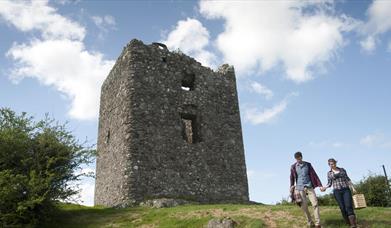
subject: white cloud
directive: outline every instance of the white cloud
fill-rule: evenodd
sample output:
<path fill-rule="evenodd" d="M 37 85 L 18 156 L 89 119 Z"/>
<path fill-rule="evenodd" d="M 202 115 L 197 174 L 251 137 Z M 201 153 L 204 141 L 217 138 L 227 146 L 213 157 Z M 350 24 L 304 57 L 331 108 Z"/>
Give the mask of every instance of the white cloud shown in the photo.
<path fill-rule="evenodd" d="M 45 85 L 53 87 L 66 96 L 71 102 L 69 113 L 71 117 L 83 120 L 90 119 L 96 119 L 98 115 L 100 86 L 115 62 L 111 60 L 105 60 L 103 55 L 98 52 L 91 52 L 87 50 L 83 42 L 85 34 L 85 28 L 74 22 L 58 14 L 55 8 L 49 6 L 47 1 L 0 1 L 0 17 L 24 32 L 35 31 L 41 32 L 42 38 L 38 39 L 33 39 L 28 42 L 19 44 L 14 44 L 6 54 L 16 62 L 13 70 L 12 68 L 11 79 L 17 82 L 26 77 L 30 77 L 36 79 Z"/>
<path fill-rule="evenodd" d="M 367 10 L 368 20 L 367 22 L 362 24 L 360 28 L 360 34 L 366 37 L 360 42 L 362 48 L 367 51 L 373 51 L 376 47 L 376 46 L 380 41 L 378 37 L 383 34 L 391 30 L 391 1 L 374 0 Z M 368 45 L 368 40 L 370 40 L 371 45 Z"/>
<path fill-rule="evenodd" d="M 360 139 L 360 144 L 366 146 L 370 148 L 376 148 L 387 149 L 391 149 L 391 138 L 383 133 L 381 132 L 376 132 L 378 133 L 369 134 Z"/>
<path fill-rule="evenodd" d="M 348 147 L 352 146 L 350 144 L 338 141 L 330 140 L 325 140 L 323 141 L 318 142 L 310 141 L 312 142 L 308 143 L 308 146 L 315 148 L 337 148 Z"/>
<path fill-rule="evenodd" d="M 95 179 L 91 177 L 83 177 L 80 181 L 79 187 L 80 191 L 78 197 L 78 198 L 81 202 L 81 204 L 88 206 L 93 206 L 94 204 L 94 195 L 95 183 Z M 80 170 L 79 170 L 75 173 L 76 175 L 83 174 L 88 175 L 93 174 L 94 176 L 95 172 L 95 167 L 84 167 Z"/>
<path fill-rule="evenodd" d="M 28 44 L 15 45 L 8 51 L 7 55 L 17 62 L 17 66 L 12 73 L 13 80 L 19 80 L 25 77 L 30 77 L 36 79 L 45 85 L 53 87 L 67 96 L 71 101 L 70 116 L 77 119 L 96 119 L 98 114 L 100 87 L 114 63 L 113 61 L 104 60 L 102 54 L 98 53 L 91 53 L 85 50 L 83 42 L 64 39 L 62 40 L 37 40 L 33 41 Z"/>
<path fill-rule="evenodd" d="M 270 108 L 262 110 L 257 110 L 259 109 L 254 107 L 250 108 L 245 108 L 244 113 L 244 119 L 255 125 L 260 124 L 268 123 L 275 119 L 275 118 L 285 110 L 287 106 L 287 102 L 285 100 Z"/>
<path fill-rule="evenodd" d="M 113 16 L 109 15 L 105 15 L 104 18 L 105 23 L 108 25 L 114 25 L 116 24 L 115 19 Z"/>
<path fill-rule="evenodd" d="M 82 0 L 55 0 L 55 3 L 62 5 L 73 4 L 77 4 Z"/>
<path fill-rule="evenodd" d="M 273 90 L 271 90 L 265 86 L 257 82 L 254 81 L 250 83 L 250 91 L 257 93 L 264 96 L 267 99 L 271 99 L 274 95 L 272 91 Z"/>
<path fill-rule="evenodd" d="M 369 36 L 364 39 L 360 41 L 360 44 L 363 50 L 369 53 L 373 52 L 375 50 L 376 46 L 376 42 L 375 37 L 371 36 Z"/>
<path fill-rule="evenodd" d="M 352 19 L 345 16 L 335 16 L 330 12 L 332 8 L 328 2 L 322 1 L 200 1 L 200 12 L 209 19 L 221 18 L 225 20 L 224 32 L 218 35 L 216 42 L 217 47 L 223 54 L 226 61 L 234 65 L 236 70 L 240 73 L 250 73 L 269 70 L 276 66 L 281 64 L 285 70 L 287 78 L 296 82 L 304 82 L 313 78 L 314 69 L 320 67 L 329 62 L 337 52 L 344 45 L 343 32 L 352 29 Z"/>
<path fill-rule="evenodd" d="M 93 180 L 89 180 L 92 178 L 86 178 L 81 180 L 80 189 L 81 190 L 79 194 L 81 202 L 82 205 L 91 206 L 95 205 L 94 204 L 94 197 L 95 183 Z"/>
<path fill-rule="evenodd" d="M 360 140 L 360 144 L 363 145 L 372 146 L 375 142 L 379 140 L 379 137 L 383 137 L 380 135 L 368 135 L 364 137 Z"/>
<path fill-rule="evenodd" d="M 331 147 L 339 148 L 344 146 L 346 144 L 339 142 L 335 142 L 331 144 L 333 146 Z"/>
<path fill-rule="evenodd" d="M 85 29 L 77 23 L 70 20 L 58 14 L 54 8 L 48 6 L 48 1 L 12 1 L 2 0 L 0 3 L 0 16 L 6 21 L 20 30 L 25 32 L 35 30 L 39 31 L 45 39 L 64 38 L 82 40 L 85 35 Z"/>
<path fill-rule="evenodd" d="M 115 23 L 115 18 L 113 16 L 109 15 L 104 15 L 106 16 L 92 16 L 91 18 L 95 24 L 95 25 L 100 26 L 115 26 L 116 22 Z"/>
<path fill-rule="evenodd" d="M 269 123 L 275 120 L 287 107 L 289 99 L 294 96 L 298 96 L 298 93 L 295 92 L 290 94 L 280 102 L 272 107 L 261 110 L 260 110 L 256 107 L 252 107 L 248 105 L 244 105 L 244 120 L 249 122 L 255 125 Z"/>
<path fill-rule="evenodd" d="M 103 30 L 107 30 L 111 28 L 111 29 L 115 28 L 116 22 L 114 17 L 110 15 L 107 15 L 103 16 L 92 16 L 91 18 L 97 27 Z"/>
<path fill-rule="evenodd" d="M 102 40 L 104 40 L 104 38 L 109 31 L 112 30 L 116 30 L 116 22 L 114 17 L 110 15 L 105 15 L 103 16 L 92 16 L 91 19 L 97 27 L 99 30 L 98 38 Z"/>
<path fill-rule="evenodd" d="M 216 58 L 214 54 L 206 50 L 206 48 L 209 44 L 209 32 L 199 21 L 195 19 L 188 18 L 185 20 L 178 21 L 178 22 L 175 28 L 170 32 L 168 34 L 165 40 L 161 42 L 166 44 L 169 49 L 174 50 L 178 49 L 187 54 L 193 57 L 204 65 L 211 67 L 215 67 Z"/>
<path fill-rule="evenodd" d="M 371 134 L 367 135 L 360 140 L 360 144 L 362 145 L 369 146 L 369 147 L 376 146 L 382 144 L 384 144 L 385 140 L 385 138 L 384 134 L 380 133 L 374 133 L 376 134 Z"/>
<path fill-rule="evenodd" d="M 94 197 L 95 181 L 93 178 L 89 177 L 84 177 L 79 180 L 80 181 L 74 182 L 72 182 L 68 183 L 70 187 L 74 190 L 78 191 L 78 194 L 76 194 L 64 201 L 66 202 L 75 203 L 87 206 L 93 206 L 94 204 Z"/>

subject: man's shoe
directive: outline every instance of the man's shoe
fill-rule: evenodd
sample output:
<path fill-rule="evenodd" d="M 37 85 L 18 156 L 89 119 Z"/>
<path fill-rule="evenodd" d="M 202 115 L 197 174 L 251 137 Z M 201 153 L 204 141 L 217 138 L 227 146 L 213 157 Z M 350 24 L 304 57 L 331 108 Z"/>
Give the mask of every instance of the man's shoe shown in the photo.
<path fill-rule="evenodd" d="M 321 225 L 315 225 L 315 228 L 321 228 Z"/>

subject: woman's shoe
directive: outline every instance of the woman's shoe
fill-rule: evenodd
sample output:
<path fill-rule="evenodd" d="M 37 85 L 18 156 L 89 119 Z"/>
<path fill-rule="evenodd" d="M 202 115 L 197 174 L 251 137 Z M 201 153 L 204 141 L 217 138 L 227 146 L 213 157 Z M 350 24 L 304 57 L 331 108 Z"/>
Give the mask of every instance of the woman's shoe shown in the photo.
<path fill-rule="evenodd" d="M 351 215 L 347 218 L 349 218 L 351 228 L 356 228 L 357 227 L 356 220 L 356 216 L 355 215 Z"/>
<path fill-rule="evenodd" d="M 348 216 L 344 217 L 344 220 L 347 225 L 350 225 L 350 221 L 348 217 L 346 217 Z"/>

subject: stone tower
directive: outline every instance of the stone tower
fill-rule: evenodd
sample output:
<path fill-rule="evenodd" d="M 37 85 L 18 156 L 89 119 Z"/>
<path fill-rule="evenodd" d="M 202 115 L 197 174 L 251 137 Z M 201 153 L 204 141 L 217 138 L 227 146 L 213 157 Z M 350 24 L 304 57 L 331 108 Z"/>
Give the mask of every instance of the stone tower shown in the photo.
<path fill-rule="evenodd" d="M 170 52 L 163 44 L 155 43 L 146 46 L 140 40 L 132 40 L 124 49 L 101 88 L 101 96 L 96 171 L 95 204 L 109 206 L 125 206 L 134 205 L 148 199 L 165 197 L 192 200 L 204 203 L 235 202 L 248 202 L 248 186 L 234 68 L 224 64 L 215 72 L 182 53 Z"/>

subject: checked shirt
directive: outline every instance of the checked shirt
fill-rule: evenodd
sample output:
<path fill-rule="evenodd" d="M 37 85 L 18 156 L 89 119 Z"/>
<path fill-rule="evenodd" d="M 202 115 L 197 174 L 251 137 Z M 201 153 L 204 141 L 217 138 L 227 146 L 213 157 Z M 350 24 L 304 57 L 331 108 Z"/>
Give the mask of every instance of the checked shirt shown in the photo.
<path fill-rule="evenodd" d="M 341 168 L 337 168 L 341 171 L 338 173 L 332 173 L 334 172 L 330 170 L 328 173 L 328 182 L 327 187 L 331 187 L 331 185 L 332 185 L 334 189 L 338 189 L 339 190 L 345 188 L 349 188 L 350 182 L 351 181 L 347 174 L 345 169 Z"/>

